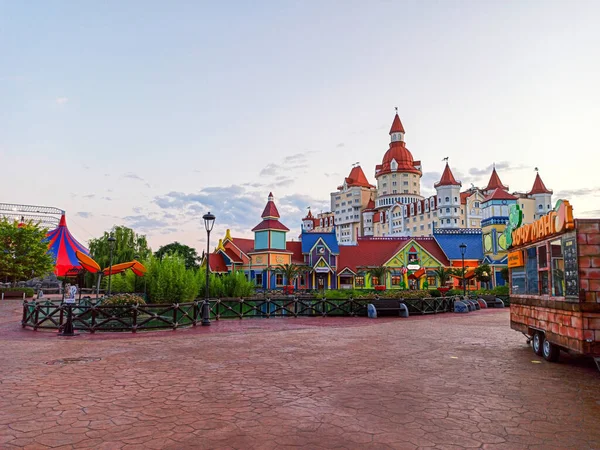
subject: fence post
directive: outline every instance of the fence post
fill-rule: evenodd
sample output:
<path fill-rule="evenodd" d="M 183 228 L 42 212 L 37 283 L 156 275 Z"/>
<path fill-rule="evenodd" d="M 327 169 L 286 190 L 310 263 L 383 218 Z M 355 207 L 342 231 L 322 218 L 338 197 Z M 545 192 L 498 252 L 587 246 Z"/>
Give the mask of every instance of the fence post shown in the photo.
<path fill-rule="evenodd" d="M 34 307 L 35 314 L 34 315 L 34 324 L 33 329 L 34 331 L 37 330 L 38 326 L 39 315 L 39 311 L 40 305 L 36 303 Z"/>
<path fill-rule="evenodd" d="M 96 304 L 91 304 L 91 320 L 90 333 L 93 334 L 95 333 L 96 322 L 97 308 Z"/>
<path fill-rule="evenodd" d="M 195 327 L 197 324 L 198 306 L 198 302 L 195 298 L 193 308 L 193 326 Z"/>
<path fill-rule="evenodd" d="M 239 301 L 240 309 L 240 321 L 243 317 L 243 309 L 244 299 L 242 298 L 241 297 Z"/>
<path fill-rule="evenodd" d="M 27 302 L 26 300 L 23 305 L 23 313 L 22 322 L 22 326 L 24 329 L 26 325 L 27 313 L 28 309 Z"/>
<path fill-rule="evenodd" d="M 173 303 L 172 305 L 173 311 L 173 328 L 174 330 L 177 329 L 177 318 L 178 304 Z"/>

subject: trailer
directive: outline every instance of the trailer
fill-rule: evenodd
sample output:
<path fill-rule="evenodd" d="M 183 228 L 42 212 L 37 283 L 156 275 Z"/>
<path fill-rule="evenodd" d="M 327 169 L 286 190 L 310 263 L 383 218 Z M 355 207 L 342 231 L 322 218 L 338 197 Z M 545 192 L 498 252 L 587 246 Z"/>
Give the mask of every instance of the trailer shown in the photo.
<path fill-rule="evenodd" d="M 553 362 L 558 361 L 561 350 L 593 357 L 600 371 L 600 219 L 574 219 L 571 206 L 567 200 L 559 200 L 554 209 L 531 224 L 523 224 L 521 212 L 518 205 L 511 205 L 509 220 L 505 233 L 509 250 L 508 257 L 510 295 L 510 320 L 511 328 L 525 334 L 535 354 Z"/>

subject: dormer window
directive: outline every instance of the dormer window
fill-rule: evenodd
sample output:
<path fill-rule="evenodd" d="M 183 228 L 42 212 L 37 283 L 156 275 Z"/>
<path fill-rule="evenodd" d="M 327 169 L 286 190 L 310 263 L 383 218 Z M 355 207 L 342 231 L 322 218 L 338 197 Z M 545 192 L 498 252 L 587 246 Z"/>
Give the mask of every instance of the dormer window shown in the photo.
<path fill-rule="evenodd" d="M 450 198 L 449 197 L 445 197 L 445 202 L 448 203 L 450 202 Z"/>
<path fill-rule="evenodd" d="M 397 160 L 392 160 L 392 161 L 390 165 L 392 171 L 396 171 L 398 169 L 398 165 L 396 161 Z"/>

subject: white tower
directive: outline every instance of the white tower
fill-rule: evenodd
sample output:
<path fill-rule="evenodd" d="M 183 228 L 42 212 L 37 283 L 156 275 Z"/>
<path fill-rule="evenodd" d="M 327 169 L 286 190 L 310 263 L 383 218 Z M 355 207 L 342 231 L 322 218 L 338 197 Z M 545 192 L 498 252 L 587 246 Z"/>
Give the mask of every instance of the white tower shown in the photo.
<path fill-rule="evenodd" d="M 434 185 L 437 193 L 438 201 L 438 222 L 436 228 L 446 229 L 451 228 L 461 228 L 461 200 L 460 195 L 461 183 L 455 179 L 447 162 L 441 178 L 439 182 Z"/>

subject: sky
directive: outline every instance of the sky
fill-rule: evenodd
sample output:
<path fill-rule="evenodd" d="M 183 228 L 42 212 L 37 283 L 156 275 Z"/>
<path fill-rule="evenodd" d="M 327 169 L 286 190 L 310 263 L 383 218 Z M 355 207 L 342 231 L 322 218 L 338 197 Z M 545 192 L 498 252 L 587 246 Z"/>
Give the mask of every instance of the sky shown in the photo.
<path fill-rule="evenodd" d="M 187 1 L 21 2 L 0 1 L 0 202 L 55 206 L 66 211 L 70 231 L 83 243 L 116 225 L 126 225 L 147 236 L 153 249 L 176 240 L 201 250 L 207 243 L 201 216 L 209 210 L 217 216 L 213 237 L 220 238 L 229 227 L 233 236 L 250 237 L 271 191 L 285 224 L 292 230 L 288 238 L 296 238 L 308 206 L 315 212 L 329 209 L 330 195 L 359 161 L 370 182 L 389 144 L 389 130 L 396 106 L 406 131 L 406 145 L 423 167 L 422 192 L 430 196 L 443 168 L 445 156 L 464 187 L 486 185 L 493 163 L 511 191 L 528 191 L 534 182 L 535 166 L 555 197 L 570 199 L 577 217 L 600 216 L 600 189 L 597 129 L 600 118 L 600 1 L 319 1 L 191 2 Z"/>

